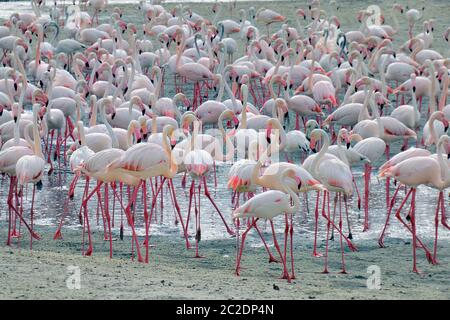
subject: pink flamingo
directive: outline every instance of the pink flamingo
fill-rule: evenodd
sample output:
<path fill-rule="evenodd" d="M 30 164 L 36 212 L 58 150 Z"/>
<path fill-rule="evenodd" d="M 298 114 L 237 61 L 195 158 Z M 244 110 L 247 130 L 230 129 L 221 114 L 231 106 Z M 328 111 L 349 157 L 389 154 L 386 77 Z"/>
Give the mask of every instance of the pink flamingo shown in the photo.
<path fill-rule="evenodd" d="M 234 210 L 233 214 L 233 218 L 251 217 L 252 219 L 250 226 L 245 231 L 242 235 L 242 242 L 236 264 L 236 275 L 240 275 L 240 264 L 246 236 L 253 226 L 254 227 L 259 219 L 269 219 L 271 226 L 273 235 L 274 243 L 283 264 L 283 275 L 289 283 L 291 280 L 286 264 L 286 260 L 281 251 L 277 241 L 273 222 L 273 218 L 281 214 L 292 214 L 298 211 L 300 203 L 298 196 L 286 185 L 285 178 L 290 177 L 296 179 L 295 171 L 291 169 L 286 169 L 281 174 L 281 181 L 282 191 L 276 190 L 271 190 L 257 195 L 248 200 L 246 203 Z M 293 207 L 290 204 L 291 198 L 294 203 Z"/>

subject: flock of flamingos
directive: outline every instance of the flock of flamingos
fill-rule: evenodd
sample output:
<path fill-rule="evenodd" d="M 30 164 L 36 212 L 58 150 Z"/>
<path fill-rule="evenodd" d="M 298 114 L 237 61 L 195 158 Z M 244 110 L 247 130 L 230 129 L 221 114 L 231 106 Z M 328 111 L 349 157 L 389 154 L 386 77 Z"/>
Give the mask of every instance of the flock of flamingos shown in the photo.
<path fill-rule="evenodd" d="M 131 230 L 131 250 L 139 262 L 148 262 L 151 228 L 157 203 L 164 197 L 173 203 L 178 227 L 188 249 L 195 238 L 195 257 L 200 257 L 201 221 L 200 199 L 208 199 L 225 231 L 237 238 L 236 271 L 238 276 L 246 237 L 252 228 L 259 234 L 271 262 L 281 262 L 284 280 L 295 279 L 293 243 L 293 216 L 301 211 L 300 192 L 314 200 L 314 256 L 323 257 L 317 250 L 318 221 L 325 218 L 327 227 L 323 272 L 328 272 L 329 240 L 338 234 L 343 274 L 345 270 L 345 247 L 355 252 L 348 214 L 348 205 L 362 206 L 364 213 L 363 229 L 370 229 L 370 180 L 373 164 L 387 157 L 375 174 L 386 181 L 386 222 L 379 238 L 381 248 L 392 214 L 412 236 L 413 271 L 417 273 L 416 250 L 423 250 L 430 264 L 437 264 L 438 226 L 450 229 L 445 216 L 445 190 L 450 184 L 450 138 L 447 134 L 450 117 L 448 101 L 450 59 L 433 49 L 433 41 L 449 42 L 450 28 L 443 34 L 434 34 L 434 19 L 424 21 L 425 8 L 412 9 L 396 4 L 391 8 L 393 25 L 387 25 L 382 11 L 360 10 L 354 18 L 361 24 L 357 31 L 340 26 L 338 5 L 333 0 L 324 4 L 314 0 L 296 11 L 294 23 L 273 10 L 252 7 L 236 11 L 235 18 L 221 19 L 234 5 L 211 3 L 210 17 L 204 17 L 182 4 L 169 9 L 159 3 L 137 3 L 138 21 L 127 23 L 121 8 L 109 6 L 106 0 L 80 1 L 79 6 L 55 2 L 46 7 L 43 0 L 31 0 L 32 13 L 14 13 L 0 27 L 0 155 L 1 189 L 9 188 L 7 204 L 0 209 L 8 222 L 7 245 L 19 240 L 21 226 L 30 234 L 30 244 L 41 236 L 33 229 L 35 194 L 43 187 L 42 178 L 69 169 L 73 173 L 67 197 L 73 200 L 77 184 L 85 181 L 78 212 L 83 231 L 83 254 L 90 256 L 93 250 L 88 202 L 96 200 L 105 240 L 109 242 L 112 257 L 114 210 L 117 204 L 125 217 L 119 229 L 122 240 L 124 224 Z M 422 185 L 436 189 L 435 223 L 434 248 L 428 248 L 417 235 L 415 209 L 417 187 Z M 232 216 L 225 216 L 208 189 L 223 178 L 232 192 Z M 188 208 L 180 208 L 173 179 L 180 174 L 182 187 L 189 190 Z M 284 250 L 280 249 L 272 219 L 282 214 L 285 219 Z M 364 190 L 358 190 L 351 167 L 364 166 Z M 274 248 L 268 245 L 258 223 L 267 220 L 272 230 Z M 400 26 L 398 19 L 408 25 L 408 37 L 398 45 L 392 44 Z M 216 176 L 216 162 L 232 162 L 227 178 Z M 402 142 L 401 149 L 391 158 L 390 144 Z M 63 214 L 54 238 L 62 238 Z M 146 236 L 137 236 L 137 222 L 142 223 Z M 106 14 L 110 22 L 100 24 L 98 17 Z M 189 223 L 195 223 L 195 234 L 189 234 Z M 28 197 L 27 186 L 32 186 L 32 195 Z"/>

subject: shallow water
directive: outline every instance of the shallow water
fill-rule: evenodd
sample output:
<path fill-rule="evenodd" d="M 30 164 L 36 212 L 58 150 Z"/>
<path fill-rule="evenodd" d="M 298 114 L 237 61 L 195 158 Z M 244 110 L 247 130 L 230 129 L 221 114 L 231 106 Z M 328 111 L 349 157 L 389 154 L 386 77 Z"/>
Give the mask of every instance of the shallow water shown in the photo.
<path fill-rule="evenodd" d="M 79 181 L 74 200 L 66 202 L 67 186 L 72 178 L 70 172 L 61 172 L 61 176 L 57 173 L 44 178 L 44 188 L 36 193 L 36 224 L 56 226 L 67 204 L 69 212 L 66 227 L 81 229 L 78 223 L 78 213 L 81 196 L 83 192 L 84 181 Z M 383 226 L 386 216 L 384 182 L 379 182 L 375 176 L 376 168 L 383 162 L 375 163 L 371 184 L 370 209 L 370 231 L 362 233 L 363 210 L 358 211 L 356 193 L 349 203 L 349 213 L 353 230 L 353 235 L 356 242 L 360 239 L 376 239 Z M 417 195 L 416 214 L 419 234 L 426 238 L 434 236 L 434 212 L 437 192 L 427 187 L 419 187 Z M 217 164 L 217 187 L 214 187 L 214 180 L 210 174 L 208 182 L 212 196 L 231 226 L 231 192 L 226 187 L 229 164 Z M 151 234 L 174 236 L 181 236 L 180 228 L 174 224 L 174 213 L 166 187 L 164 193 L 164 209 L 162 215 L 159 201 L 157 207 L 156 218 L 151 227 Z M 201 206 L 202 214 L 202 239 L 222 239 L 228 236 L 218 215 L 207 199 L 203 197 Z M 443 53 L 448 49 L 441 36 L 450 15 L 450 8 L 447 1 L 432 1 L 425 14 L 427 18 L 432 17 L 436 19 L 434 48 Z M 305 199 L 302 197 L 301 213 L 297 214 L 294 219 L 297 236 L 312 239 L 314 230 L 313 215 L 315 196 L 312 192 L 309 196 L 309 212 L 307 212 Z M 344 31 L 358 27 L 355 15 L 358 10 L 368 7 L 361 1 L 339 1 L 340 5 L 339 17 Z M 0 18 L 6 18 L 13 12 L 22 12 L 31 11 L 28 2 L 1 2 Z M 292 18 L 293 8 L 305 7 L 305 1 L 294 2 L 264 3 L 265 7 L 274 8 Z M 140 24 L 141 15 L 129 3 L 136 1 L 109 1 L 112 4 L 125 7 L 124 20 Z M 184 219 L 186 220 L 189 188 L 184 189 L 180 187 L 181 176 L 177 176 L 174 180 L 178 199 Z M 389 230 L 389 236 L 401 238 L 411 238 L 393 217 Z M 6 203 L 8 181 L 5 177 L 1 180 L 0 203 Z M 360 192 L 363 192 L 362 167 L 353 168 Z M 114 234 L 118 234 L 121 212 L 118 202 L 116 201 Z M 143 235 L 142 220 L 142 209 L 139 203 L 136 213 L 138 232 Z M 96 200 L 90 201 L 91 223 L 95 225 Z M 406 39 L 407 21 L 401 20 L 401 34 L 395 38 Z M 192 9 L 207 16 L 206 9 L 211 5 L 203 6 L 193 4 Z M 276 218 L 278 231 L 283 232 L 283 217 Z M 2 205 L 0 209 L 0 219 L 6 219 L 7 215 L 6 207 Z M 320 219 L 320 238 L 324 237 L 325 225 L 323 219 Z M 376 1 L 389 9 L 394 1 Z M 170 96 L 173 92 L 173 86 L 169 83 L 164 92 Z M 391 156 L 399 151 L 400 145 L 396 143 L 391 149 Z M 450 238 L 450 233 L 440 229 L 440 238 Z M 190 222 L 190 235 L 194 234 L 194 220 Z M 401 3 L 408 3 L 417 7 L 421 5 L 416 2 L 397 1 Z M 237 8 L 248 7 L 248 3 L 238 3 Z M 29 208 L 30 202 L 25 201 L 24 211 Z M 253 237 L 254 245 L 259 245 L 259 240 Z M 103 14 L 101 20 L 106 21 L 110 18 Z M 386 14 L 387 23 L 390 23 L 390 15 Z M 98 228 L 102 228 L 101 216 Z M 416 31 L 420 30 L 421 26 L 416 26 Z M 126 227 L 125 232 L 131 233 Z M 296 163 L 300 162 L 297 156 Z M 60 181 L 64 187 L 59 186 Z M 228 12 L 224 9 L 223 14 Z"/>

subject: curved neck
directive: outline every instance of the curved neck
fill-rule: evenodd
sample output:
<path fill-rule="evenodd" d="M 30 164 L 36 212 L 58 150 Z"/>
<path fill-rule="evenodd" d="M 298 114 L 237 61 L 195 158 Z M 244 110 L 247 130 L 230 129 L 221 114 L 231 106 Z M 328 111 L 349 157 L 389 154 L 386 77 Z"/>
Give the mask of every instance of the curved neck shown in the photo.
<path fill-rule="evenodd" d="M 228 96 L 229 95 L 232 102 L 232 104 L 236 111 L 238 109 L 237 105 L 237 101 L 228 84 L 226 80 L 227 77 L 225 75 L 225 78 L 223 80 L 224 87 L 227 92 Z"/>
<path fill-rule="evenodd" d="M 446 104 L 448 94 L 449 84 L 449 80 L 448 71 L 445 71 L 443 77 L 444 78 L 443 85 L 439 102 L 439 106 L 438 107 L 441 112 Z"/>
<path fill-rule="evenodd" d="M 97 103 L 96 99 L 94 99 L 92 100 L 91 113 L 91 117 L 89 123 L 89 127 L 93 127 L 94 126 L 97 124 Z"/>
<path fill-rule="evenodd" d="M 435 98 L 436 82 L 435 70 L 433 64 L 434 63 L 430 63 L 429 68 L 430 75 L 429 75 L 431 83 L 429 95 L 429 105 L 430 113 L 433 113 L 435 110 L 436 112 L 436 102 Z"/>
<path fill-rule="evenodd" d="M 432 114 L 428 122 L 429 130 L 431 136 L 436 143 L 439 139 L 439 137 L 436 131 L 435 130 L 434 122 L 436 121 L 437 114 L 435 113 L 433 114 Z"/>
<path fill-rule="evenodd" d="M 338 151 L 339 157 L 347 166 L 349 166 L 349 162 L 345 151 L 345 147 L 343 146 L 342 145 L 342 138 L 341 134 L 339 134 L 337 140 Z"/>
<path fill-rule="evenodd" d="M 358 122 L 363 120 L 370 119 L 370 116 L 368 111 L 368 107 L 370 99 L 373 93 L 373 90 L 368 91 L 367 87 L 366 85 L 364 91 L 365 97 L 362 108 L 361 109 L 358 118 Z"/>
<path fill-rule="evenodd" d="M 440 176 L 441 180 L 438 183 L 437 188 L 442 189 L 446 187 L 446 181 L 449 180 L 449 169 L 447 164 L 444 160 L 442 156 L 442 141 L 444 140 L 440 140 L 437 145 L 437 160 L 439 164 L 441 174 Z"/>
<path fill-rule="evenodd" d="M 156 98 L 159 98 L 161 88 L 162 84 L 162 78 L 161 69 L 158 67 L 154 68 L 154 69 L 156 73 L 157 81 L 157 85 L 154 92 Z"/>
<path fill-rule="evenodd" d="M 288 207 L 288 208 L 285 213 L 289 214 L 293 214 L 299 210 L 300 204 L 299 198 L 295 192 L 288 186 L 285 179 L 286 179 L 286 175 L 284 173 L 281 178 L 281 184 L 282 188 L 285 193 L 289 194 L 293 202 L 293 205 Z"/>
<path fill-rule="evenodd" d="M 343 105 L 348 103 L 351 95 L 355 92 L 356 84 L 356 76 L 355 74 L 352 78 L 352 79 L 351 83 L 346 92 L 343 101 Z"/>
<path fill-rule="evenodd" d="M 34 151 L 35 155 L 43 159 L 44 159 L 44 156 L 42 152 L 41 143 L 41 138 L 39 133 L 37 121 L 38 121 L 38 113 L 37 108 L 33 108 L 33 135 L 34 147 Z"/>
<path fill-rule="evenodd" d="M 168 141 L 169 137 L 168 136 L 168 130 L 169 126 L 165 126 L 163 130 L 162 135 L 162 142 L 163 148 L 166 153 L 168 157 L 170 166 L 169 171 L 167 177 L 171 178 L 175 176 L 178 170 L 177 164 L 173 161 L 172 156 L 172 152 L 170 147 L 167 141 Z"/>
<path fill-rule="evenodd" d="M 223 98 L 224 90 L 225 86 L 224 82 L 226 81 L 221 75 L 219 78 L 219 90 L 218 94 L 216 98 L 216 101 L 221 102 Z"/>
<path fill-rule="evenodd" d="M 321 131 L 321 135 L 323 139 L 323 144 L 319 152 L 315 157 L 313 161 L 311 166 L 312 168 L 312 172 L 314 176 L 318 176 L 317 167 L 319 163 L 322 159 L 325 154 L 327 153 L 330 143 L 329 137 L 324 131 L 320 129 Z"/>
<path fill-rule="evenodd" d="M 134 130 L 134 125 L 131 121 L 130 123 L 127 130 L 126 141 L 127 148 L 130 148 L 133 144 L 133 139 L 132 141 Z"/>
<path fill-rule="evenodd" d="M 101 114 L 101 118 L 104 124 L 105 125 L 109 135 L 110 135 L 112 143 L 112 147 L 115 148 L 119 148 L 119 145 L 118 140 L 111 126 L 107 120 L 106 118 L 105 111 L 105 100 L 103 100 L 101 106 L 101 111 L 100 109 Z"/>

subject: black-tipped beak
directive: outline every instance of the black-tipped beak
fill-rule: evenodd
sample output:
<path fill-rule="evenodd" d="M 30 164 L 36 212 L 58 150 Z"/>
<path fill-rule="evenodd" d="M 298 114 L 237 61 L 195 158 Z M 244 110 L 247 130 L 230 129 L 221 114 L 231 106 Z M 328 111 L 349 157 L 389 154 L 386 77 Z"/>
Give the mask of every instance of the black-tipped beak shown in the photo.
<path fill-rule="evenodd" d="M 14 90 L 17 91 L 18 87 L 17 83 L 14 83 Z"/>
<path fill-rule="evenodd" d="M 0 117 L 1 117 L 3 113 L 3 109 L 1 110 L 0 111 Z"/>
<path fill-rule="evenodd" d="M 13 119 L 16 124 L 17 122 L 18 117 L 16 116 L 14 116 Z"/>
<path fill-rule="evenodd" d="M 148 136 L 148 134 L 146 133 L 144 134 L 143 135 L 143 139 L 146 140 Z"/>
<path fill-rule="evenodd" d="M 316 148 L 311 148 L 311 150 L 314 154 L 315 153 L 317 152 L 316 149 Z"/>
<path fill-rule="evenodd" d="M 450 159 L 450 153 L 448 154 L 447 155 L 447 159 Z"/>
<path fill-rule="evenodd" d="M 124 94 L 126 94 L 128 90 L 128 87 L 125 87 L 123 91 Z"/>
<path fill-rule="evenodd" d="M 112 121 L 115 117 L 116 113 L 114 113 L 116 112 L 112 113 L 111 117 Z"/>
<path fill-rule="evenodd" d="M 239 125 L 239 123 L 238 123 L 233 126 L 235 127 L 233 128 L 238 129 Z"/>
<path fill-rule="evenodd" d="M 444 131 L 447 131 L 449 126 L 448 124 L 444 126 Z"/>
<path fill-rule="evenodd" d="M 300 181 L 298 185 L 298 190 L 300 190 L 302 186 L 302 184 Z"/>
<path fill-rule="evenodd" d="M 39 80 L 39 84 L 41 88 L 44 86 L 43 81 L 41 80 Z"/>
<path fill-rule="evenodd" d="M 412 89 L 415 94 L 416 92 L 416 87 L 414 85 Z"/>
<path fill-rule="evenodd" d="M 268 144 L 271 144 L 271 140 L 270 136 L 266 136 L 266 140 Z"/>
<path fill-rule="evenodd" d="M 138 138 L 137 141 L 137 143 L 141 143 L 142 139 L 140 138 Z"/>
<path fill-rule="evenodd" d="M 145 115 L 145 111 L 146 113 L 145 109 L 142 109 L 142 115 Z"/>
<path fill-rule="evenodd" d="M 172 145 L 171 143 L 171 149 L 173 150 L 174 149 L 176 145 L 174 144 Z"/>
<path fill-rule="evenodd" d="M 349 142 L 346 144 L 348 150 L 349 149 L 350 149 L 351 144 Z"/>

